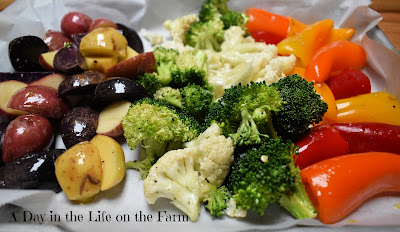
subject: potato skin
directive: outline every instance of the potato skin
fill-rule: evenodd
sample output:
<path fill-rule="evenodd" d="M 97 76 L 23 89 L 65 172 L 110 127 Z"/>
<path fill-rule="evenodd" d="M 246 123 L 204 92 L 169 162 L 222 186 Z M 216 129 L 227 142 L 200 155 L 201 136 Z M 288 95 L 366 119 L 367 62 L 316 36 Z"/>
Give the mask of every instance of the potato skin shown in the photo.
<path fill-rule="evenodd" d="M 4 140 L 2 150 L 2 159 L 4 163 L 8 163 L 21 157 L 29 153 L 41 151 L 49 148 L 54 138 L 53 129 L 52 125 L 48 119 L 38 114 L 28 114 L 26 115 L 22 115 L 11 121 L 6 130 L 4 136 Z"/>
<path fill-rule="evenodd" d="M 95 136 L 98 123 L 98 112 L 94 110 L 89 107 L 79 107 L 75 108 L 61 120 L 60 133 L 65 146 L 69 148 L 76 144 L 80 142 L 92 140 L 91 139 Z"/>
<path fill-rule="evenodd" d="M 18 159 L 11 162 L 0 168 L 0 188 L 13 189 L 34 189 L 38 188 L 43 189 L 43 188 L 50 189 L 57 191 L 59 189 L 55 174 L 55 170 L 54 165 L 57 158 L 59 156 L 66 150 L 63 149 L 51 149 L 42 151 L 30 153 L 23 156 Z"/>
<path fill-rule="evenodd" d="M 90 94 L 94 90 L 97 85 L 98 84 L 106 80 L 107 76 L 104 74 L 100 72 L 96 71 L 85 71 L 85 72 L 68 76 L 59 86 L 58 89 L 58 95 L 60 96 L 75 95 L 79 95 Z"/>

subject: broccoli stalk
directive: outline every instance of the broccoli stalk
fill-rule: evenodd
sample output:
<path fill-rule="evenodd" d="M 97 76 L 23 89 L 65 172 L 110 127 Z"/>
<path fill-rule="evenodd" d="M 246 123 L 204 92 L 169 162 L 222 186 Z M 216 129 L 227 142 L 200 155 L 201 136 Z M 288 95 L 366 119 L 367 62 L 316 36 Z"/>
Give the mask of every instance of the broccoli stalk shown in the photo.
<path fill-rule="evenodd" d="M 224 211 L 227 207 L 227 201 L 229 198 L 228 189 L 224 186 L 220 186 L 218 189 L 215 185 L 211 185 L 210 191 L 209 195 L 205 197 L 203 201 L 205 203 L 205 208 L 209 211 L 212 216 L 218 217 L 222 216 Z"/>
<path fill-rule="evenodd" d="M 292 214 L 296 219 L 313 218 L 317 216 L 317 211 L 310 200 L 303 184 L 301 181 L 300 173 L 300 169 L 293 166 L 291 168 L 295 173 L 296 179 L 294 185 L 294 187 L 291 192 L 283 195 L 279 200 L 279 204 Z"/>

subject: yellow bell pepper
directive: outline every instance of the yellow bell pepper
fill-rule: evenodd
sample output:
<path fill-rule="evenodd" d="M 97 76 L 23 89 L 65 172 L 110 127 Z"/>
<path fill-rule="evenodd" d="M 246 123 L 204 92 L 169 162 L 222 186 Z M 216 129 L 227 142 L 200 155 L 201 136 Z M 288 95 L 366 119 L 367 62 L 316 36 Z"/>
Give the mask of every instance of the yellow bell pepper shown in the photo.
<path fill-rule="evenodd" d="M 333 26 L 333 20 L 326 19 L 310 25 L 301 32 L 291 37 L 288 37 L 277 44 L 278 52 L 281 55 L 288 55 L 293 54 L 300 59 L 303 66 L 306 67 L 310 62 L 315 52 L 324 44 L 325 44 L 331 33 Z"/>
<path fill-rule="evenodd" d="M 336 28 L 338 29 L 333 29 L 331 33 L 329 38 L 328 39 L 327 43 L 334 41 L 343 40 L 348 40 L 354 35 L 355 31 L 355 29 L 353 28 Z"/>
<path fill-rule="evenodd" d="M 388 93 L 384 92 L 376 92 L 372 93 L 364 94 L 353 97 L 342 99 L 336 101 L 338 112 L 336 122 L 369 122 L 384 123 L 394 125 L 400 125 L 400 105 L 397 99 L 392 95 Z"/>

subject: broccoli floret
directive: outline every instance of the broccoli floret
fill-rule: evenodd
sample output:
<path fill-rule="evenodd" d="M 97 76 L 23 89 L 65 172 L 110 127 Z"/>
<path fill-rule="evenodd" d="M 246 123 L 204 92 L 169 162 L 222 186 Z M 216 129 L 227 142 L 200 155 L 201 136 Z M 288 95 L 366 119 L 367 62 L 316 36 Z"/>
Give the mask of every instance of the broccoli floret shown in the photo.
<path fill-rule="evenodd" d="M 194 118 L 177 108 L 164 101 L 157 100 L 148 98 L 144 98 L 133 103 L 129 109 L 128 113 L 124 117 L 122 123 L 125 138 L 129 147 L 133 150 L 140 144 L 143 150 L 139 161 L 129 163 L 127 167 L 132 167 L 141 171 L 142 178 L 146 178 L 149 169 L 156 160 L 169 150 L 181 148 L 183 143 L 191 140 L 197 137 L 200 132 L 200 127 L 198 123 Z"/>
<path fill-rule="evenodd" d="M 255 210 L 258 214 L 263 215 L 267 205 L 278 201 L 297 218 L 312 217 L 316 217 L 316 211 L 308 197 L 301 180 L 299 168 L 295 168 L 293 156 L 298 150 L 289 139 L 285 142 L 279 139 L 265 139 L 261 145 L 245 147 L 236 150 L 234 163 L 231 168 L 231 172 L 227 179 L 227 184 L 238 207 L 248 210 Z"/>
<path fill-rule="evenodd" d="M 199 13 L 199 19 L 201 22 L 205 22 L 214 20 L 218 19 L 224 14 L 230 11 L 230 10 L 227 4 L 229 0 L 206 0 L 203 4 Z"/>
<path fill-rule="evenodd" d="M 205 208 L 209 211 L 212 216 L 218 217 L 222 216 L 224 211 L 227 207 L 227 201 L 229 198 L 228 189 L 224 186 L 220 186 L 218 189 L 215 185 L 211 185 L 211 190 L 208 196 L 204 198 L 203 202 L 205 202 Z"/>
<path fill-rule="evenodd" d="M 181 91 L 178 89 L 173 88 L 168 86 L 160 88 L 153 96 L 155 100 L 156 99 L 166 101 L 175 106 L 180 108 L 184 107 L 182 105 L 182 98 Z"/>
<path fill-rule="evenodd" d="M 152 72 L 154 73 L 146 73 L 143 75 L 139 77 L 138 82 L 140 84 L 143 86 L 149 95 L 153 95 L 157 90 L 163 86 L 163 85 L 156 72 Z"/>
<path fill-rule="evenodd" d="M 205 116 L 208 112 L 213 101 L 213 95 L 207 88 L 192 84 L 183 88 L 181 94 L 182 92 L 182 101 L 183 109 L 188 113 L 193 116 L 199 121 L 203 121 L 205 117 Z"/>
<path fill-rule="evenodd" d="M 211 106 L 210 110 L 205 119 L 205 126 L 210 125 L 215 122 L 222 128 L 224 135 L 233 138 L 235 145 L 245 145 L 260 144 L 263 137 L 277 138 L 271 119 L 271 111 L 279 111 L 283 102 L 276 87 L 269 86 L 262 82 L 257 83 L 251 82 L 250 84 L 242 86 L 240 83 L 226 90 L 224 94 L 219 100 Z"/>
<path fill-rule="evenodd" d="M 160 88 L 157 92 L 153 95 L 155 99 L 166 101 L 175 106 L 180 108 L 195 118 L 199 122 L 203 121 L 205 116 L 208 112 L 213 100 L 213 97 L 211 93 L 207 88 L 193 84 L 189 84 L 189 85 L 181 89 L 176 89 L 168 86 Z"/>
<path fill-rule="evenodd" d="M 177 56 L 175 66 L 174 68 L 170 70 L 171 74 L 171 81 L 169 85 L 172 87 L 179 88 L 185 87 L 189 84 L 194 84 L 203 86 L 207 85 L 206 77 L 207 73 L 207 54 L 203 51 L 196 51 L 194 52 L 188 51 L 182 52 Z"/>
<path fill-rule="evenodd" d="M 189 29 L 186 35 L 186 39 L 187 45 L 195 48 L 195 50 L 204 50 L 221 51 L 221 45 L 224 40 L 224 26 L 223 22 L 219 19 L 211 21 L 203 22 L 200 21 L 193 24 Z"/>
<path fill-rule="evenodd" d="M 246 14 L 234 11 L 230 11 L 222 15 L 220 19 L 223 21 L 224 25 L 224 30 L 228 29 L 232 26 L 239 26 L 243 29 L 246 30 L 246 25 L 248 21 L 248 18 Z"/>
<path fill-rule="evenodd" d="M 276 83 L 271 85 L 277 87 L 284 102 L 280 111 L 272 113 L 272 121 L 276 131 L 279 136 L 285 139 L 289 139 L 294 142 L 309 130 L 310 125 L 319 123 L 327 110 L 328 106 L 315 91 L 312 83 L 295 74 L 294 75 L 283 78 Z"/>
<path fill-rule="evenodd" d="M 180 53 L 174 49 L 170 49 L 159 46 L 153 51 L 156 61 L 156 71 L 152 73 L 147 73 L 140 77 L 138 82 L 145 88 L 149 95 L 153 95 L 157 90 L 164 86 L 169 86 L 175 88 L 182 88 L 192 83 L 203 86 L 209 86 L 209 85 L 206 79 L 207 71 L 207 54 L 203 51 L 197 51 L 193 52 L 189 51 Z"/>

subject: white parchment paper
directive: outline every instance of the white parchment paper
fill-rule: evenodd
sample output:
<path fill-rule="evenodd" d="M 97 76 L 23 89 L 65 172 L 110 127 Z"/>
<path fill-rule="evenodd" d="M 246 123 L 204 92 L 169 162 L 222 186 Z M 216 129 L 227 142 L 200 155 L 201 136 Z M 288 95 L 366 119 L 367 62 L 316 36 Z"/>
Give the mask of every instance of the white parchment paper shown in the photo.
<path fill-rule="evenodd" d="M 80 230 L 87 231 L 172 231 L 232 231 L 289 229 L 291 231 L 321 230 L 322 225 L 326 231 L 376 230 L 370 227 L 366 228 L 360 226 L 379 226 L 380 231 L 389 231 L 394 228 L 381 226 L 400 226 L 400 210 L 396 207 L 400 202 L 400 195 L 381 195 L 366 202 L 357 210 L 341 221 L 333 225 L 323 225 L 317 219 L 295 220 L 278 205 L 269 205 L 263 217 L 250 213 L 246 219 L 234 219 L 226 217 L 214 219 L 202 208 L 198 222 L 185 221 L 184 214 L 171 205 L 168 200 L 160 200 L 154 205 L 148 205 L 143 197 L 142 184 L 137 171 L 127 170 L 126 178 L 121 184 L 110 190 L 98 194 L 92 202 L 87 204 L 75 204 L 69 201 L 62 192 L 57 194 L 50 191 L 26 190 L 0 190 L 0 231 L 15 231 L 19 230 L 42 231 Z M 18 36 L 31 35 L 42 37 L 47 29 L 60 30 L 61 16 L 70 11 L 83 11 L 93 18 L 104 17 L 130 26 L 138 31 L 142 28 L 164 35 L 166 39 L 169 35 L 162 25 L 164 20 L 177 18 L 190 13 L 198 13 L 203 0 L 121 0 L 117 1 L 107 0 L 18 0 L 0 14 L 0 72 L 12 71 L 7 52 L 9 41 Z M 370 0 L 241 0 L 231 0 L 229 4 L 232 9 L 242 11 L 251 6 L 265 9 L 271 12 L 293 17 L 305 23 L 311 23 L 327 18 L 335 20 L 335 27 L 354 27 L 356 31 L 353 41 L 362 44 L 366 50 L 368 63 L 363 71 L 370 77 L 374 91 L 385 90 L 400 98 L 400 81 L 397 75 L 400 71 L 400 56 L 372 40 L 366 37 L 365 33 L 375 26 L 382 17 L 368 7 Z M 132 151 L 123 143 L 126 160 L 134 160 L 137 155 L 136 151 Z M 110 215 L 110 221 L 103 220 L 102 215 Z M 149 42 L 143 40 L 146 49 L 150 48 Z M 293 227 L 299 225 L 305 225 L 313 227 Z M 353 227 L 340 228 L 349 224 Z M 43 221 L 38 217 L 43 213 Z M 58 214 L 61 221 L 55 220 Z"/>

